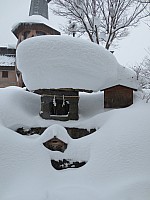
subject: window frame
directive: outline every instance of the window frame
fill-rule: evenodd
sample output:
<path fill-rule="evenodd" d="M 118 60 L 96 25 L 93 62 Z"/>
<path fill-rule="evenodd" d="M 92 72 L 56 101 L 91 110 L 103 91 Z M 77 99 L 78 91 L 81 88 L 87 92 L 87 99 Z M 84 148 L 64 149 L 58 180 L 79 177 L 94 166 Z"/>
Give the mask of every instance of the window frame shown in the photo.
<path fill-rule="evenodd" d="M 2 71 L 2 78 L 8 78 L 8 71 Z"/>

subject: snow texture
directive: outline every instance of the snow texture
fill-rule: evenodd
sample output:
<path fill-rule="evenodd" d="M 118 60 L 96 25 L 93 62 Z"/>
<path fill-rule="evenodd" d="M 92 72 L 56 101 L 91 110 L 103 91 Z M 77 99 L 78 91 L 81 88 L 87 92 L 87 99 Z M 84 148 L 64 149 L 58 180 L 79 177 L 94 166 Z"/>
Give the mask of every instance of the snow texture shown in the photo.
<path fill-rule="evenodd" d="M 103 92 L 93 93 L 92 94 L 80 93 L 81 99 L 79 103 L 80 113 L 80 119 L 76 123 L 83 126 L 83 121 L 85 127 L 94 125 L 100 128 L 96 132 L 88 136 L 74 140 L 67 135 L 65 129 L 55 121 L 55 125 L 49 126 L 41 136 L 32 137 L 28 136 L 21 136 L 12 129 L 18 127 L 25 126 L 32 127 L 40 124 L 44 125 L 54 123 L 53 120 L 43 120 L 38 117 L 38 112 L 40 109 L 40 96 L 16 87 L 9 87 L 4 89 L 0 89 L 0 200 L 27 200 L 57 200 L 71 200 L 92 200 L 90 199 L 99 200 L 101 199 L 106 200 L 149 200 L 150 194 L 150 136 L 149 132 L 150 128 L 149 118 L 150 108 L 150 104 L 143 101 L 137 97 L 137 91 L 134 95 L 134 104 L 128 108 L 112 110 L 105 110 L 102 108 L 103 96 Z M 69 159 L 88 162 L 83 167 L 75 169 L 69 169 L 58 171 L 53 168 L 50 161 L 52 159 Z M 51 151 L 44 147 L 43 142 L 50 139 L 55 135 L 62 140 L 67 142 L 68 146 L 64 153 Z M 67 126 L 69 122 L 63 122 L 63 126 Z"/>
<path fill-rule="evenodd" d="M 69 37 L 63 36 L 40 36 L 38 37 L 30 38 L 20 43 L 17 49 L 17 63 L 18 69 L 23 73 L 23 79 L 26 85 L 29 90 L 33 90 L 47 88 L 66 88 L 83 89 L 97 91 L 101 90 L 105 88 L 120 84 L 135 89 L 138 87 L 135 74 L 132 70 L 122 66 L 118 63 L 115 57 L 108 51 L 102 47 L 93 43 L 76 38 Z"/>
<path fill-rule="evenodd" d="M 15 57 L 13 56 L 0 55 L 0 66 L 15 66 Z"/>

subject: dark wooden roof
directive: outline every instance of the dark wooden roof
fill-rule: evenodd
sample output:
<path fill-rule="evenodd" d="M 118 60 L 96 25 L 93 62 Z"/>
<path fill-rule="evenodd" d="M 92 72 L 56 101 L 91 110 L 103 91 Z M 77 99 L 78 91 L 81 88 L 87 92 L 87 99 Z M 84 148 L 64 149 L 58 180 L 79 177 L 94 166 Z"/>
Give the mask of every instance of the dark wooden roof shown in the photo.
<path fill-rule="evenodd" d="M 47 94 L 51 93 L 50 94 L 53 92 L 55 93 L 55 91 L 59 91 L 60 93 L 67 92 L 83 92 L 92 93 L 93 91 L 92 90 L 80 89 L 66 88 L 61 88 L 57 89 L 39 89 L 34 91 L 34 93 L 36 93 L 40 95 Z"/>
<path fill-rule="evenodd" d="M 20 22 L 19 24 L 15 26 L 12 30 L 13 34 L 18 38 L 18 34 L 25 30 L 36 30 L 40 31 L 39 30 L 47 32 L 49 35 L 60 35 L 60 32 L 49 26 L 43 23 L 39 23 L 33 22 L 34 23 L 28 22 Z"/>
<path fill-rule="evenodd" d="M 0 55 L 10 55 L 15 56 L 16 54 L 16 49 L 12 48 L 4 47 L 0 47 Z"/>
<path fill-rule="evenodd" d="M 116 85 L 104 88 L 99 91 L 103 91 L 107 89 L 117 87 L 115 86 L 120 86 L 132 89 L 135 91 L 137 91 L 137 89 L 132 87 L 130 87 L 123 85 L 117 84 L 119 85 Z"/>

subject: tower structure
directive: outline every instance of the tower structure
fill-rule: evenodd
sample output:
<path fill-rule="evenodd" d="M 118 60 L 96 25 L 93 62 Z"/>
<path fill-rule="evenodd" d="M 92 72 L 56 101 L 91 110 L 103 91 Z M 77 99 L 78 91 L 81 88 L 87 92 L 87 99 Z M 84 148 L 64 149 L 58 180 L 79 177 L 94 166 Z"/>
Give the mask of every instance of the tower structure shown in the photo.
<path fill-rule="evenodd" d="M 28 38 L 29 38 L 42 35 L 60 35 L 60 32 L 56 30 L 49 25 L 48 14 L 48 3 L 51 1 L 49 0 L 31 0 L 29 15 L 28 19 L 20 22 L 18 24 L 13 27 L 12 31 L 15 36 L 18 38 L 17 47 L 19 43 Z M 18 86 L 24 86 L 21 73 L 17 70 L 18 80 Z"/>
<path fill-rule="evenodd" d="M 48 2 L 50 2 L 50 0 L 31 0 L 29 15 L 29 18 L 17 24 L 12 30 L 13 34 L 17 37 L 18 41 L 17 45 L 22 41 L 28 38 L 41 35 L 60 35 L 60 32 L 56 30 L 49 25 L 48 14 Z"/>
<path fill-rule="evenodd" d="M 46 18 L 47 20 L 48 18 L 48 2 L 45 0 L 31 0 L 31 4 L 29 14 L 29 16 L 36 15 L 40 15 Z"/>

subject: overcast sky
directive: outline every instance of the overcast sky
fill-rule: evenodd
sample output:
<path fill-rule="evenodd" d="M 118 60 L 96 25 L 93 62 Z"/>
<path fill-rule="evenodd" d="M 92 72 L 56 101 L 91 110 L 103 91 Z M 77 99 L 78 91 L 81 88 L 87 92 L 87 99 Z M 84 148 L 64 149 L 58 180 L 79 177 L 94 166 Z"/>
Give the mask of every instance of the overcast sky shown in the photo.
<path fill-rule="evenodd" d="M 119 42 L 119 46 L 115 51 L 115 55 L 120 64 L 130 66 L 135 64 L 141 61 L 142 59 L 146 54 L 146 50 L 149 46 L 150 48 L 150 28 L 144 23 L 142 23 L 139 27 L 135 28 L 132 29 L 129 36 L 121 41 Z M 17 22 L 18 22 L 22 19 L 28 18 L 27 17 L 29 12 L 30 2 L 32 0 L 0 0 L 0 46 L 6 46 L 17 43 L 16 42 L 16 38 L 11 32 L 11 27 Z M 54 28 L 59 29 L 63 21 L 60 17 L 53 16 L 51 13 L 49 17 L 50 18 L 50 22 Z"/>

